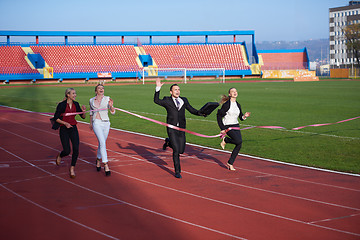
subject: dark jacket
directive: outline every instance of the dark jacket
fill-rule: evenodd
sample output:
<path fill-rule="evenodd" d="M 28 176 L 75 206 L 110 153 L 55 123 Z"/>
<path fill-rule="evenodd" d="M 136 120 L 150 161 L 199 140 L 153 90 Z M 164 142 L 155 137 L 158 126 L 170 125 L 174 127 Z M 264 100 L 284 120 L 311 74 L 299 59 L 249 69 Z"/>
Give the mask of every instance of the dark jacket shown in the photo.
<path fill-rule="evenodd" d="M 186 109 L 191 113 L 195 115 L 201 115 L 198 110 L 197 110 L 190 105 L 186 97 L 180 97 L 184 102 L 183 106 L 178 110 L 172 98 L 173 97 L 164 97 L 163 99 L 159 99 L 160 91 L 154 93 L 154 102 L 159 105 L 164 107 L 166 109 L 167 113 L 167 118 L 166 122 L 171 125 L 178 126 L 181 128 L 186 128 L 185 109 Z"/>
<path fill-rule="evenodd" d="M 62 114 L 65 113 L 67 104 L 67 100 L 64 100 L 58 104 L 53 118 L 50 119 L 50 120 L 52 124 L 52 129 L 57 130 L 60 126 L 61 125 L 57 122 L 55 121 L 58 119 L 62 120 Z M 76 112 L 82 112 L 82 110 L 78 102 L 74 101 L 73 102 L 76 108 Z M 83 119 L 82 115 L 80 115 Z"/>
<path fill-rule="evenodd" d="M 227 112 L 230 108 L 230 99 L 224 103 L 221 108 L 221 109 L 218 110 L 217 115 L 217 121 L 219 126 L 221 130 L 225 130 L 226 129 L 225 125 L 224 125 L 222 120 L 224 116 L 225 116 Z M 241 121 L 243 121 L 242 117 L 243 115 L 240 104 L 236 101 L 236 103 L 240 111 L 239 117 Z"/>

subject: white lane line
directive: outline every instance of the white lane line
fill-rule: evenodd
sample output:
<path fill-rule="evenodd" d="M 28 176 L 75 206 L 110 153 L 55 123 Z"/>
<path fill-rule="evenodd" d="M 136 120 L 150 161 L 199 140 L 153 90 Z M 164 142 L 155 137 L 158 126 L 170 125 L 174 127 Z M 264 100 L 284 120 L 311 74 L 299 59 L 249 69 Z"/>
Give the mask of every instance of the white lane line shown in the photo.
<path fill-rule="evenodd" d="M 246 239 L 241 237 L 224 232 L 197 224 L 184 220 L 167 215 L 159 212 L 142 207 L 113 197 L 96 191 L 76 183 L 64 179 L 33 164 L 11 152 L 8 151 L 0 146 L 0 149 L 23 161 L 37 169 L 46 173 L 63 181 L 73 185 L 87 191 L 101 196 L 115 201 L 141 210 L 154 214 L 173 220 L 179 222 L 206 230 L 223 235 L 237 239 L 246 240 Z M 30 202 L 43 209 L 48 211 L 48 209 L 36 203 L 29 200 Z M 81 224 L 83 226 L 91 230 L 101 233 L 101 232 L 85 225 Z M 59 216 L 63 216 L 57 213 L 50 210 L 50 212 L 55 214 Z M 26 200 L 26 198 L 16 193 L 16 195 Z M 71 222 L 78 223 L 71 219 L 63 217 L 68 220 L 72 220 Z M 1 186 L 7 189 L 6 187 L 1 184 Z M 113 237 L 111 236 L 106 234 L 106 236 Z M 112 237 L 116 240 L 117 238 Z M 105 237 L 105 232 L 104 235 Z"/>
<path fill-rule="evenodd" d="M 245 207 L 225 202 L 198 195 L 168 187 L 151 182 L 134 177 L 112 170 L 112 172 L 146 183 L 166 189 L 185 194 L 195 197 L 226 205 L 245 210 L 253 212 L 264 215 L 275 217 L 281 219 L 312 226 L 328 230 L 334 231 L 351 235 L 360 236 L 360 234 L 350 232 L 337 229 L 309 223 L 294 219 L 274 214 Z M 89 191 L 125 204 L 162 216 L 181 222 L 192 225 L 202 228 L 209 229 L 203 226 L 191 223 L 184 220 L 178 219 L 150 210 L 146 209 L 130 203 L 128 203 L 110 196 L 97 192 L 86 187 L 82 186 L 61 178 L 49 172 L 51 175 L 69 183 Z M 11 132 L 0 128 L 2 130 L 6 131 L 19 137 L 28 140 L 32 142 L 37 143 L 37 142 L 27 138 Z M 147 163 L 150 163 L 147 161 L 139 158 L 131 157 Z M 349 207 L 338 205 L 334 206 L 354 209 Z M 201 176 L 201 175 L 188 172 L 187 173 L 197 176 Z M 51 147 L 38 143 L 39 144 L 48 148 L 52 148 Z M 319 202 L 329 205 L 334 205 L 330 203 Z M 211 230 L 209 231 L 220 232 L 217 230 Z M 126 156 L 126 154 L 118 153 L 118 154 Z M 30 163 L 28 163 L 37 168 L 38 167 Z M 45 172 L 48 172 L 40 168 L 38 168 Z M 208 179 L 212 178 L 203 176 Z M 108 150 L 116 153 L 116 151 Z M 309 199 L 309 201 L 317 201 Z M 227 232 L 222 234 L 227 235 Z M 12 155 L 16 156 L 15 154 L 11 153 Z M 245 187 L 249 186 L 241 185 Z M 154 164 L 153 162 L 149 164 Z M 214 180 L 221 181 L 216 179 Z M 90 146 L 93 144 L 89 144 Z M 21 157 L 17 157 L 21 159 Z M 95 145 L 92 146 L 96 147 Z M 26 160 L 23 161 L 27 162 Z"/>
<path fill-rule="evenodd" d="M 290 194 L 287 194 L 269 190 L 259 188 L 231 182 L 227 181 L 223 181 L 223 180 L 194 173 L 187 171 L 182 171 L 185 173 L 199 177 L 232 185 L 250 189 L 260 191 L 292 198 L 308 201 L 327 205 L 332 206 L 348 209 L 355 210 L 360 210 L 359 208 L 357 208 L 326 202 L 317 200 L 298 196 Z M 158 166 L 162 166 L 162 165 L 152 162 L 150 163 L 149 161 L 130 155 L 119 152 L 110 149 L 106 149 L 110 152 L 116 153 L 121 155 L 141 161 L 149 164 L 153 164 Z M 58 150 L 43 144 L 37 142 L 7 130 L 0 128 L 2 130 L 9 133 L 25 139 L 39 145 L 58 151 Z M 83 143 L 96 148 L 98 146 L 96 145 L 84 142 L 81 143 Z M 166 168 L 173 169 L 169 167 L 168 167 Z"/>
<path fill-rule="evenodd" d="M 48 212 L 66 220 L 70 222 L 75 224 L 92 231 L 97 233 L 103 236 L 110 238 L 110 239 L 119 240 L 118 238 L 112 236 L 100 231 L 90 227 L 72 219 L 60 214 L 45 207 L 23 196 L 10 189 L 2 184 L 0 184 L 1 187 L 20 198 L 42 209 Z"/>
<path fill-rule="evenodd" d="M 325 222 L 334 221 L 342 219 L 349 218 L 353 217 L 358 216 L 360 215 L 360 213 L 355 213 L 357 214 L 353 214 L 346 216 L 339 217 L 335 218 L 332 218 L 320 220 L 309 222 L 310 224 L 317 223 Z"/>
<path fill-rule="evenodd" d="M 295 133 L 300 134 L 317 135 L 322 136 L 339 138 L 353 140 L 359 140 L 360 138 L 358 137 L 352 137 L 342 136 L 330 134 L 326 134 L 313 132 L 303 131 L 288 129 L 279 129 L 271 128 L 273 129 L 268 129 L 266 130 L 281 131 Z M 146 114 L 156 116 L 166 117 L 166 115 L 162 114 L 160 114 L 145 112 L 131 110 L 127 110 L 129 111 L 140 114 Z M 204 119 L 196 119 L 189 117 L 185 118 L 188 120 L 190 120 L 199 121 L 217 123 L 216 121 Z M 256 127 L 255 125 L 241 124 L 242 126 L 249 127 Z"/>

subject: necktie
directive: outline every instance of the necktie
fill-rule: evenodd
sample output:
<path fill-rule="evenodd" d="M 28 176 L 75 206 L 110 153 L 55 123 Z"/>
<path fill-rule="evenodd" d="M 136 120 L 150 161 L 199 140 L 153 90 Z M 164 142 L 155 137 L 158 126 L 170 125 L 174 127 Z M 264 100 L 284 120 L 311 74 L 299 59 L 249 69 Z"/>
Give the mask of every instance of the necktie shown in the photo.
<path fill-rule="evenodd" d="M 180 103 L 177 98 L 175 98 L 176 106 L 179 111 L 180 108 Z"/>

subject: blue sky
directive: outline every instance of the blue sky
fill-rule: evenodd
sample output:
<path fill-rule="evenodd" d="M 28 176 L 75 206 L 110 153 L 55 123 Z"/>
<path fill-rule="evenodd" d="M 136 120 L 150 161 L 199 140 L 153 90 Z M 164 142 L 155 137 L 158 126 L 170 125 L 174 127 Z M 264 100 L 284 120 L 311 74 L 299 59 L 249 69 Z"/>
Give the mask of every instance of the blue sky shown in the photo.
<path fill-rule="evenodd" d="M 26 0 L 0 0 L 0 30 L 30 30 L 93 31 L 132 31 L 203 30 L 254 30 L 256 41 L 297 41 L 315 39 L 328 38 L 329 31 L 328 22 L 329 8 L 349 5 L 349 1 L 339 0 L 259 0 L 255 1 L 247 0 L 225 0 L 221 1 L 211 0 L 180 0 L 176 1 L 168 0 L 130 0 L 126 1 L 118 0 L 58 0 L 54 1 L 36 0 L 32 1 Z"/>

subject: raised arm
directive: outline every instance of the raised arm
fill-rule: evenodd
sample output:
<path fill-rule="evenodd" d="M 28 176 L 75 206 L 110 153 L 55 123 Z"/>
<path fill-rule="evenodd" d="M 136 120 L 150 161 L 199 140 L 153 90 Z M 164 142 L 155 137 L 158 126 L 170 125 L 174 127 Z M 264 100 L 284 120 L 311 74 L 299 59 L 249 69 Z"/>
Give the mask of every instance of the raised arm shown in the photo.
<path fill-rule="evenodd" d="M 154 97 L 154 103 L 155 103 L 162 106 L 162 99 L 161 101 L 159 97 L 160 93 L 160 90 L 163 85 L 163 82 L 162 84 L 159 78 L 157 78 L 156 83 L 156 87 Z"/>
<path fill-rule="evenodd" d="M 158 77 L 156 80 L 156 86 L 157 88 L 161 88 L 162 87 L 164 83 L 161 83 L 161 81 Z"/>

